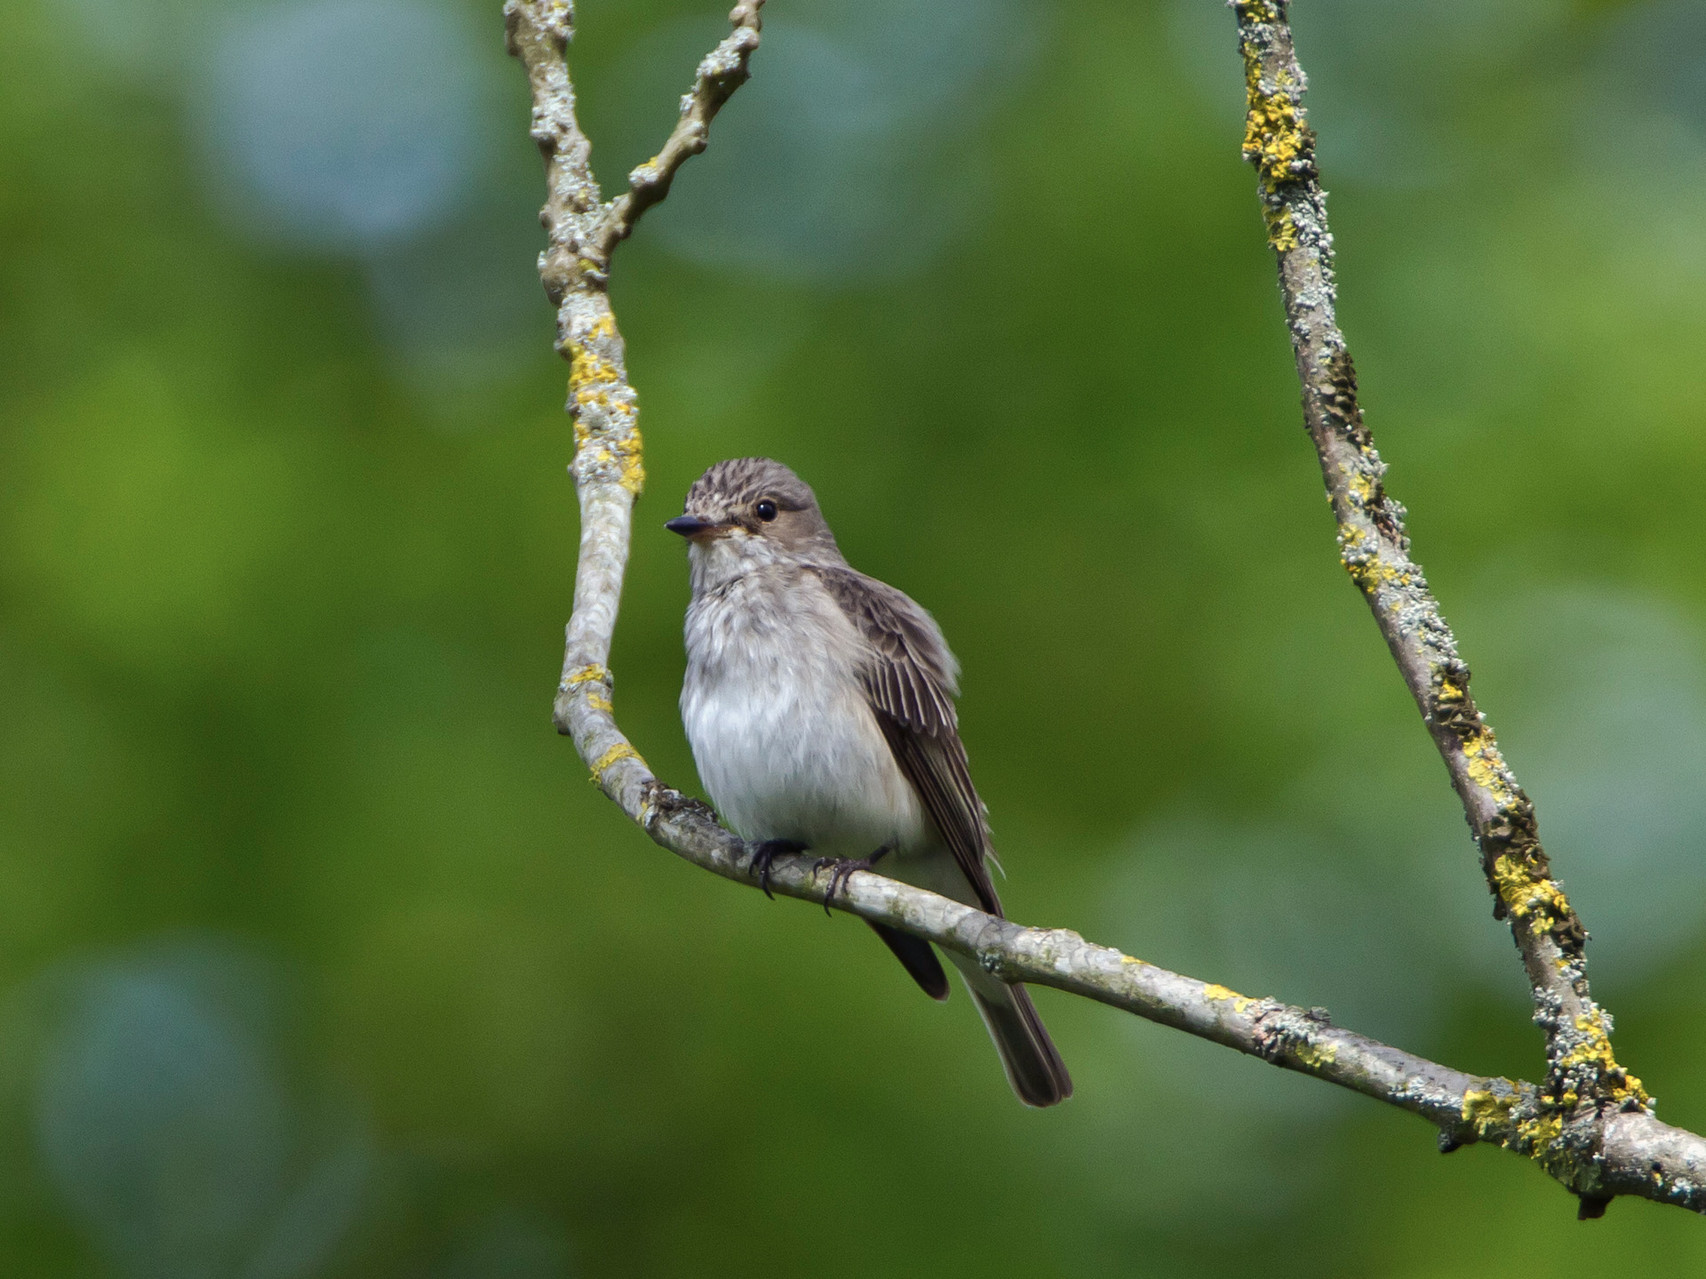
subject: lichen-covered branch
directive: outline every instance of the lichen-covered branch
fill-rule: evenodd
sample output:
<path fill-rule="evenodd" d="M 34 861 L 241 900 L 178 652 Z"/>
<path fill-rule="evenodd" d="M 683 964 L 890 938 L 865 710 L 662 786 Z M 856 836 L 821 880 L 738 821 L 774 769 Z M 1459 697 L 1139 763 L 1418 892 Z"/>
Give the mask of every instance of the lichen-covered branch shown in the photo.
<path fill-rule="evenodd" d="M 1301 385 L 1305 423 L 1317 450 L 1335 518 L 1342 562 L 1364 596 L 1446 764 L 1478 846 L 1497 915 L 1507 918 L 1533 991 L 1536 1021 L 1546 1033 L 1549 1068 L 1540 1098 L 1548 1127 L 1536 1131 L 1535 1154 L 1543 1160 L 1578 1156 L 1578 1117 L 1650 1109 L 1650 1098 L 1612 1056 L 1609 1016 L 1590 996 L 1583 952 L 1586 931 L 1554 877 L 1538 837 L 1534 806 L 1516 781 L 1470 691 L 1470 673 L 1409 546 L 1404 509 L 1385 489 L 1385 469 L 1363 419 L 1351 357 L 1337 321 L 1332 245 L 1314 153 L 1314 136 L 1300 103 L 1307 83 L 1295 55 L 1284 0 L 1234 0 L 1248 93 L 1244 155 L 1258 170 L 1261 203 L 1279 275 Z"/>
<path fill-rule="evenodd" d="M 624 347 L 607 291 L 610 254 L 649 206 L 662 198 L 682 163 L 704 147 L 711 120 L 748 74 L 747 63 L 760 41 L 762 0 L 742 0 L 730 14 L 732 31 L 700 65 L 693 88 L 682 100 L 681 118 L 657 157 L 633 171 L 629 192 L 605 203 L 590 167 L 590 142 L 579 126 L 565 52 L 575 32 L 572 0 L 508 0 L 504 7 L 508 47 L 526 69 L 532 93 L 531 133 L 545 160 L 547 199 L 540 216 L 548 238 L 538 266 L 547 295 L 558 309 L 556 347 L 570 362 L 568 410 L 573 420 L 576 446 L 571 467 L 581 511 L 581 535 L 573 610 L 566 634 L 565 661 L 553 712 L 559 731 L 569 734 L 606 792 L 633 816 L 638 816 L 641 791 L 653 777 L 614 720 L 608 657 L 629 549 L 632 505 L 645 479 L 635 393 L 626 376 Z"/>
<path fill-rule="evenodd" d="M 702 63 L 676 128 L 657 157 L 635 170 L 627 194 L 605 203 L 591 172 L 589 143 L 577 122 L 564 50 L 574 31 L 568 0 L 507 0 L 509 48 L 525 65 L 533 95 L 532 133 L 545 158 L 548 194 L 541 217 L 549 238 L 539 271 L 558 314 L 558 350 L 571 362 L 569 408 L 575 427 L 574 478 L 582 514 L 574 603 L 553 715 L 605 792 L 660 845 L 698 866 L 753 885 L 750 851 L 703 806 L 658 782 L 614 720 L 608 658 L 629 547 L 631 510 L 643 479 L 635 393 L 627 381 L 623 348 L 606 291 L 610 254 L 645 209 L 663 197 L 680 163 L 703 147 L 708 123 L 742 80 L 759 37 L 759 0 L 745 0 L 730 14 L 734 32 Z M 1438 1127 L 1443 1148 L 1482 1140 L 1531 1154 L 1541 1144 L 1577 1151 L 1554 1134 L 1552 1125 L 1589 1124 L 1582 1108 L 1561 1119 L 1543 1090 L 1528 1083 L 1463 1074 L 1331 1025 L 1325 1015 L 1180 976 L 1061 930 L 1027 928 L 872 873 L 858 871 L 836 893 L 835 908 L 906 931 L 976 959 L 1003 979 L 1050 986 L 1096 1000 L 1417 1113 Z M 1706 1211 L 1706 1140 L 1658 1123 L 1646 1109 L 1594 1118 L 1577 1157 L 1542 1162 L 1550 1172 L 1596 1202 L 1617 1193 L 1638 1194 Z M 808 857 L 782 857 L 770 869 L 770 888 L 781 895 L 822 903 L 831 877 Z"/>
<path fill-rule="evenodd" d="M 1054 987 L 1189 1033 L 1417 1114 L 1436 1126 L 1443 1150 L 1480 1140 L 1530 1157 L 1579 1196 L 1591 1214 L 1616 1194 L 1632 1194 L 1706 1213 L 1706 1138 L 1661 1123 L 1645 1108 L 1601 1115 L 1584 1106 L 1561 1118 L 1536 1084 L 1467 1074 L 1332 1025 L 1325 1010 L 1300 1008 L 1181 975 L 1089 941 L 1070 930 L 1026 927 L 870 872 L 856 872 L 836 895 L 835 908 L 902 930 L 976 960 L 1006 980 Z M 654 780 L 639 788 L 639 821 L 656 842 L 693 863 L 732 880 L 753 884 L 749 849 L 717 823 L 711 810 Z M 831 875 L 807 855 L 777 859 L 770 869 L 770 889 L 778 894 L 821 904 Z"/>

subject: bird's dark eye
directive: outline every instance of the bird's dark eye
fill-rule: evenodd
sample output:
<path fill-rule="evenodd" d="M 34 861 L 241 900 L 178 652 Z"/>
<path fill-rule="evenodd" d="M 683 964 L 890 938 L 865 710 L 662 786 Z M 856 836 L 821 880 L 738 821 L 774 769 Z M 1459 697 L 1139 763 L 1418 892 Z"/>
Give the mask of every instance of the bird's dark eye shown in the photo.
<path fill-rule="evenodd" d="M 778 513 L 776 504 L 767 498 L 758 502 L 755 507 L 755 512 L 760 520 L 767 522 L 774 520 Z"/>

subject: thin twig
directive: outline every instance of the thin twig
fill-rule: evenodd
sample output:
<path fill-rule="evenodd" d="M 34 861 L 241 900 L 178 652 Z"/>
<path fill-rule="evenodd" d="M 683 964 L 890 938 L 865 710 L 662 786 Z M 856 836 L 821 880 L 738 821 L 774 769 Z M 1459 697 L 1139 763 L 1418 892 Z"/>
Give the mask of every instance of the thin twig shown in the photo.
<path fill-rule="evenodd" d="M 749 60 L 760 41 L 760 13 L 764 0 L 742 0 L 729 15 L 733 30 L 699 65 L 693 90 L 681 99 L 679 120 L 658 154 L 629 173 L 630 190 L 615 202 L 608 223 L 609 243 L 603 247 L 607 258 L 616 241 L 627 237 L 644 211 L 667 196 L 677 171 L 689 156 L 701 153 L 707 145 L 709 125 L 724 103 L 749 78 Z"/>
<path fill-rule="evenodd" d="M 749 850 L 706 807 L 659 783 L 614 722 L 608 658 L 629 546 L 631 507 L 643 481 L 635 399 L 606 290 L 609 253 L 649 205 L 662 198 L 682 161 L 703 147 L 705 126 L 742 79 L 759 36 L 758 0 L 741 3 L 730 16 L 735 30 L 702 65 L 677 127 L 656 160 L 637 169 L 628 194 L 605 204 L 590 171 L 588 142 L 577 123 L 564 53 L 573 32 L 572 6 L 564 0 L 509 0 L 505 7 L 511 50 L 524 62 L 533 92 L 533 132 L 546 161 L 548 198 L 541 216 L 549 237 L 539 270 L 558 314 L 558 350 L 571 361 L 569 410 L 575 421 L 574 475 L 582 518 L 574 601 L 554 715 L 605 793 L 661 846 L 714 873 L 753 885 Z M 869 872 L 857 872 L 837 892 L 835 908 L 915 934 L 979 962 L 1006 980 L 1050 986 L 1096 1000 L 1417 1113 L 1438 1127 L 1443 1148 L 1483 1140 L 1532 1155 L 1556 1122 L 1534 1084 L 1464 1074 L 1331 1025 L 1324 1013 L 1245 996 L 1155 967 L 1065 931 L 1028 928 Z M 1574 1189 L 1599 1195 L 1630 1193 L 1706 1211 L 1706 1139 L 1664 1125 L 1639 1108 L 1601 1120 L 1590 1158 L 1576 1158 L 1574 1146 L 1542 1166 Z M 773 892 L 822 904 L 830 877 L 809 859 L 783 857 L 770 870 Z"/>
<path fill-rule="evenodd" d="M 1640 1083 L 1617 1064 L 1609 1040 L 1612 1019 L 1590 996 L 1583 951 L 1586 932 L 1555 878 L 1539 841 L 1534 806 L 1515 779 L 1470 692 L 1470 674 L 1419 566 L 1411 557 L 1404 509 L 1384 488 L 1385 469 L 1362 417 L 1352 359 L 1337 321 L 1332 245 L 1314 152 L 1314 136 L 1300 103 L 1307 83 L 1294 51 L 1284 0 L 1233 0 L 1246 70 L 1248 109 L 1243 155 L 1258 169 L 1260 196 L 1279 275 L 1302 390 L 1305 423 L 1317 450 L 1335 518 L 1342 562 L 1363 594 L 1446 764 L 1478 846 L 1497 915 L 1507 918 L 1532 988 L 1536 1020 L 1546 1034 L 1549 1067 L 1541 1101 L 1559 1127 L 1558 1143 L 1573 1140 L 1577 1110 L 1615 1111 L 1651 1108 Z"/>

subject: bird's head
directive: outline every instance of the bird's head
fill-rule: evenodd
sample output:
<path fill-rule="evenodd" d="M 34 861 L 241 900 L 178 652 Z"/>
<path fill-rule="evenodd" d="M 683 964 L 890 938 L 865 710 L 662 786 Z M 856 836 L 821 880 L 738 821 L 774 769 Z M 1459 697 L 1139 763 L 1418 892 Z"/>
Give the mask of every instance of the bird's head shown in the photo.
<path fill-rule="evenodd" d="M 811 488 L 783 464 L 767 458 L 739 458 L 715 464 L 696 480 L 689 490 L 682 515 L 665 523 L 665 527 L 687 539 L 695 590 L 713 589 L 755 568 L 774 562 L 813 563 L 842 561 L 839 552 Z"/>

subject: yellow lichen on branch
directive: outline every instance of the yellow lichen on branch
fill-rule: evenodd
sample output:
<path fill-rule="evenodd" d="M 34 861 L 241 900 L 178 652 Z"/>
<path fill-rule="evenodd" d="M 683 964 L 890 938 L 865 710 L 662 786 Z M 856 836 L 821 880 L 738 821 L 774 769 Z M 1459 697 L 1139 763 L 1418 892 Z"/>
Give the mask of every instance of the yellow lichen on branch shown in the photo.
<path fill-rule="evenodd" d="M 1531 1087 L 1521 1086 L 1508 1078 L 1495 1081 L 1506 1087 L 1495 1089 L 1470 1089 L 1465 1092 L 1461 1110 L 1462 1118 L 1470 1125 L 1478 1140 L 1498 1145 L 1534 1159 L 1567 1182 L 1571 1180 L 1563 1164 L 1573 1156 L 1560 1145 L 1564 1125 L 1563 1116 L 1554 1110 L 1537 1108 L 1538 1098 Z"/>
<path fill-rule="evenodd" d="M 1282 20 L 1284 4 L 1279 0 L 1236 0 L 1234 7 L 1240 19 L 1253 23 L 1270 23 Z"/>
<path fill-rule="evenodd" d="M 642 763 L 644 762 L 635 748 L 627 742 L 618 742 L 605 751 L 592 766 L 592 781 L 597 784 L 602 782 L 603 774 L 618 761 L 624 759 L 633 759 Z"/>
<path fill-rule="evenodd" d="M 1282 205 L 1277 214 L 1269 213 L 1267 217 L 1270 244 L 1275 250 L 1284 253 L 1298 246 L 1297 227 L 1289 209 Z"/>
<path fill-rule="evenodd" d="M 1307 1041 L 1299 1041 L 1293 1049 L 1293 1055 L 1298 1062 L 1314 1070 L 1319 1070 L 1337 1061 L 1337 1046 L 1331 1043 L 1318 1044 Z"/>
<path fill-rule="evenodd" d="M 1558 1144 L 1563 1132 L 1564 1116 L 1552 1110 L 1519 1120 L 1515 1127 L 1513 1148 L 1537 1160 L 1545 1166 L 1562 1170 L 1562 1162 L 1570 1157 L 1568 1153 L 1559 1149 Z"/>
<path fill-rule="evenodd" d="M 576 405 L 581 407 L 607 402 L 600 398 L 608 394 L 598 389 L 605 386 L 621 386 L 621 377 L 614 365 L 597 354 L 584 342 L 575 342 L 570 345 L 569 354 L 571 369 L 569 383 L 570 396 Z"/>
<path fill-rule="evenodd" d="M 618 465 L 618 483 L 632 494 L 638 495 L 644 484 L 643 447 L 634 407 L 635 396 L 620 367 L 593 348 L 596 340 L 614 341 L 616 331 L 609 316 L 600 317 L 583 337 L 569 340 L 564 347 L 570 362 L 569 405 L 573 418 L 577 449 L 585 448 L 596 441 L 602 446 L 596 460 Z"/>
<path fill-rule="evenodd" d="M 1595 1008 L 1591 1013 L 1575 1018 L 1575 1028 L 1582 1036 L 1581 1040 L 1556 1063 L 1556 1072 L 1563 1076 L 1582 1066 L 1592 1067 L 1599 1084 L 1599 1096 L 1605 1100 L 1623 1106 L 1649 1107 L 1652 1102 L 1640 1079 L 1631 1075 L 1616 1061 L 1610 1041 L 1606 1017 L 1602 1010 Z M 1556 1099 L 1563 1104 L 1574 1104 L 1576 1092 L 1566 1091 Z"/>
<path fill-rule="evenodd" d="M 1243 151 L 1245 158 L 1257 166 L 1265 189 L 1271 193 L 1296 176 L 1293 165 L 1311 154 L 1312 144 L 1309 131 L 1294 103 L 1282 90 L 1264 90 L 1260 76 L 1260 63 L 1252 59 L 1247 70 L 1248 109 Z"/>
<path fill-rule="evenodd" d="M 1313 133 L 1305 121 L 1295 96 L 1301 85 L 1279 79 L 1264 81 L 1261 54 L 1255 42 L 1247 39 L 1242 46 L 1246 70 L 1247 105 L 1246 128 L 1242 146 L 1243 157 L 1258 168 L 1265 193 L 1274 195 L 1282 185 L 1306 175 L 1313 170 Z M 1273 5 L 1262 3 L 1241 3 L 1236 6 L 1240 14 L 1255 22 L 1273 22 L 1280 18 Z M 1284 237 L 1289 221 L 1276 212 L 1269 217 L 1270 238 L 1276 240 Z M 1289 226 L 1290 247 L 1295 247 L 1295 224 Z"/>
<path fill-rule="evenodd" d="M 1508 768 L 1490 730 L 1480 726 L 1465 739 L 1462 747 L 1466 762 L 1467 775 L 1477 786 L 1491 794 L 1502 806 L 1515 798 Z"/>
<path fill-rule="evenodd" d="M 621 461 L 620 485 L 636 497 L 643 487 L 645 476 L 642 452 L 642 439 L 637 425 L 631 425 L 627 433 L 614 442 L 613 446 Z"/>
<path fill-rule="evenodd" d="M 1205 986 L 1203 993 L 1206 999 L 1217 1002 L 1223 1001 L 1231 1003 L 1235 1012 L 1241 1014 L 1249 1007 L 1259 1001 L 1253 998 L 1243 996 L 1222 985 L 1212 983 Z"/>
<path fill-rule="evenodd" d="M 1462 1119 L 1471 1125 L 1478 1139 L 1498 1143 L 1502 1135 L 1510 1129 L 1510 1113 L 1518 1095 L 1512 1083 L 1510 1093 L 1501 1093 L 1490 1090 L 1470 1089 L 1464 1093 L 1461 1111 Z"/>
<path fill-rule="evenodd" d="M 1493 862 L 1491 873 L 1496 890 L 1510 915 L 1516 919 L 1530 921 L 1537 931 L 1550 931 L 1557 922 L 1569 916 L 1571 909 L 1562 889 L 1550 878 L 1537 875 L 1522 861 L 1507 854 L 1500 854 Z"/>
<path fill-rule="evenodd" d="M 1361 591 L 1375 603 L 1382 587 L 1407 587 L 1415 580 L 1412 568 L 1407 562 L 1396 565 L 1388 562 L 1382 556 L 1378 537 L 1348 522 L 1340 524 L 1338 532 L 1341 563 Z M 1393 600 L 1394 607 L 1402 601 Z"/>

